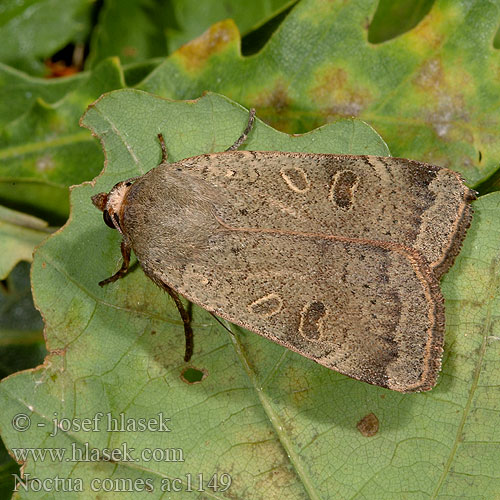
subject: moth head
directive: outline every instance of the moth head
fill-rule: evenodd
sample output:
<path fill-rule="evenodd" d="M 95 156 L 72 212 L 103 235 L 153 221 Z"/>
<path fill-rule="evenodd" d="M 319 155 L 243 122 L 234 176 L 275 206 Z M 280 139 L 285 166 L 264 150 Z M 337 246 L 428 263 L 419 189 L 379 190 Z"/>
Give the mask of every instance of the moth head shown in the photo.
<path fill-rule="evenodd" d="M 106 225 L 112 229 L 116 229 L 123 234 L 121 224 L 121 218 L 123 211 L 124 200 L 129 188 L 133 182 L 129 180 L 127 181 L 121 181 L 114 186 L 109 193 L 99 193 L 91 197 L 92 202 L 94 206 L 103 212 L 103 219 Z"/>

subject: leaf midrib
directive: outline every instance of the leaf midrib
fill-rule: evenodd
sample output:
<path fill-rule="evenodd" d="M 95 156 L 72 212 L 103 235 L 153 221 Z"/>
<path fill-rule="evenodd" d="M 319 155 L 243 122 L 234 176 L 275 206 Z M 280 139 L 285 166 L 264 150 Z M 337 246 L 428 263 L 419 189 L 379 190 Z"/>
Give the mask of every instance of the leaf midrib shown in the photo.
<path fill-rule="evenodd" d="M 302 485 L 308 494 L 311 500 L 322 500 L 321 496 L 317 490 L 312 479 L 303 466 L 302 462 L 289 436 L 283 431 L 284 427 L 278 415 L 272 406 L 267 396 L 258 383 L 255 372 L 252 369 L 244 352 L 241 344 L 237 336 L 234 334 L 230 336 L 232 344 L 244 370 L 249 378 L 252 385 L 258 397 L 264 412 L 267 416 L 278 438 L 280 443 L 283 447 L 291 464 L 300 480 Z M 229 331 L 231 328 L 231 324 L 224 320 Z"/>

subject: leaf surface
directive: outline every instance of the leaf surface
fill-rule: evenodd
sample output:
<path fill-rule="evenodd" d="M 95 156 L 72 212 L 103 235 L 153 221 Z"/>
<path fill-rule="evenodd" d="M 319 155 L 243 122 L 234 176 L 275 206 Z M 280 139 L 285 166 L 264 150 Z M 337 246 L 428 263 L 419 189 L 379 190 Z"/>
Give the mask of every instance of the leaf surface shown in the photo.
<path fill-rule="evenodd" d="M 160 2 L 153 0 L 105 0 L 99 15 L 98 23 L 93 31 L 90 43 L 90 52 L 86 62 L 86 67 L 92 67 L 107 58 L 113 56 L 118 56 L 122 64 L 142 61 L 156 57 L 165 56 L 167 52 L 167 41 L 165 33 L 169 13 L 166 2 Z"/>
<path fill-rule="evenodd" d="M 0 379 L 18 371 L 40 365 L 47 353 L 42 333 L 43 325 L 39 312 L 34 308 L 31 291 L 29 263 L 21 261 L 12 271 L 7 278 L 0 283 Z M 19 474 L 19 466 L 9 455 L 2 441 L 0 441 L 0 498 L 10 498 L 14 487 L 14 479 L 13 474 Z"/>
<path fill-rule="evenodd" d="M 218 22 L 229 18 L 233 20 L 237 26 L 239 31 L 243 36 L 262 25 L 282 11 L 294 4 L 297 0 L 255 0 L 251 2 L 242 2 L 238 0 L 233 0 L 221 2 L 217 0 L 210 0 L 202 2 L 195 0 L 172 0 L 172 6 L 173 26 L 168 29 L 168 43 L 170 51 L 174 51 L 182 45 L 199 36 L 212 25 Z"/>
<path fill-rule="evenodd" d="M 78 120 L 83 109 L 104 92 L 124 86 L 123 73 L 116 59 L 109 59 L 94 69 L 88 78 L 71 81 L 77 84 L 72 88 L 60 89 L 49 95 L 54 96 L 68 90 L 61 100 L 49 104 L 40 96 L 33 102 L 31 107 L 17 119 L 5 125 L 0 138 L 0 199 L 5 205 L 14 206 L 24 211 L 34 213 L 49 220 L 52 224 L 61 223 L 66 219 L 69 211 L 68 200 L 68 186 L 88 180 L 98 173 L 102 159 L 102 153 L 88 132 L 78 127 Z"/>
<path fill-rule="evenodd" d="M 18 262 L 23 261 L 31 261 L 34 248 L 50 234 L 48 227 L 46 222 L 29 215 L 13 211 L 5 207 L 0 206 L 0 280 L 6 279 L 9 274 Z"/>
<path fill-rule="evenodd" d="M 0 10 L 0 61 L 18 68 L 39 73 L 44 72 L 39 60 L 48 57 L 71 41 L 84 40 L 90 19 L 91 7 L 94 0 L 64 0 L 64 6 L 57 0 L 28 0 L 24 1 L 10 0 L 3 0 Z"/>
<path fill-rule="evenodd" d="M 272 126 L 287 132 L 303 132 L 337 118 L 356 116 L 370 123 L 386 140 L 393 155 L 445 166 L 461 172 L 471 186 L 487 178 L 498 168 L 500 141 L 497 131 L 500 126 L 500 90 L 496 75 L 499 69 L 500 55 L 493 42 L 500 20 L 500 1 L 472 2 L 465 0 L 436 0 L 428 15 L 413 29 L 398 37 L 377 45 L 368 43 L 368 28 L 377 6 L 377 0 L 330 2 L 323 0 L 303 0 L 296 5 L 263 49 L 253 57 L 243 57 L 240 52 L 240 38 L 236 26 L 229 20 L 213 26 L 199 38 L 180 48 L 138 86 L 142 89 L 165 97 L 184 99 L 196 97 L 207 89 L 221 93 L 247 106 L 256 107 L 258 116 Z"/>

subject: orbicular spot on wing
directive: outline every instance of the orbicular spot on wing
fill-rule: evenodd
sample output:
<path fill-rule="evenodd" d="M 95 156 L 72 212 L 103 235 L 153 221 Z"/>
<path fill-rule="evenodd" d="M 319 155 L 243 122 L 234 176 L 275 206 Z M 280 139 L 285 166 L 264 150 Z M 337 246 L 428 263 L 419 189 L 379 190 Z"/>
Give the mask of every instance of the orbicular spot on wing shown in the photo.
<path fill-rule="evenodd" d="M 348 210 L 353 206 L 354 200 L 354 193 L 359 181 L 358 177 L 352 170 L 343 170 L 336 173 L 330 186 L 329 198 L 333 202 L 341 209 Z"/>
<path fill-rule="evenodd" d="M 317 301 L 306 304 L 302 309 L 300 317 L 299 332 L 305 339 L 312 341 L 320 341 L 323 335 L 324 322 L 328 314 L 328 310 L 324 303 Z"/>
<path fill-rule="evenodd" d="M 269 317 L 277 313 L 282 309 L 283 303 L 282 299 L 276 293 L 271 293 L 260 298 L 250 303 L 247 307 L 250 312 L 264 317 Z"/>
<path fill-rule="evenodd" d="M 311 183 L 310 182 L 305 171 L 301 168 L 297 167 L 283 167 L 280 171 L 281 176 L 289 188 L 293 191 L 299 193 L 303 193 L 307 192 L 310 188 Z"/>

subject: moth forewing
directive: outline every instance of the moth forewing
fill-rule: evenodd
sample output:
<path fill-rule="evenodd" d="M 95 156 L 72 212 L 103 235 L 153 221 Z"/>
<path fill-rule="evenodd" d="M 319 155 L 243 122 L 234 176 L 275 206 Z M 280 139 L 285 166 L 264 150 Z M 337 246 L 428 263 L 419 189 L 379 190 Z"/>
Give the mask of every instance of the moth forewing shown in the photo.
<path fill-rule="evenodd" d="M 443 351 L 444 308 L 438 280 L 457 256 L 471 217 L 470 201 L 475 197 L 456 173 L 444 168 L 398 158 L 301 153 L 232 151 L 192 157 L 169 165 L 166 161 L 126 186 L 120 197 L 108 195 L 107 208 L 117 215 L 126 246 L 132 248 L 146 274 L 175 298 L 178 293 L 209 311 L 295 351 L 327 367 L 363 381 L 402 392 L 429 390 L 435 385 Z"/>

